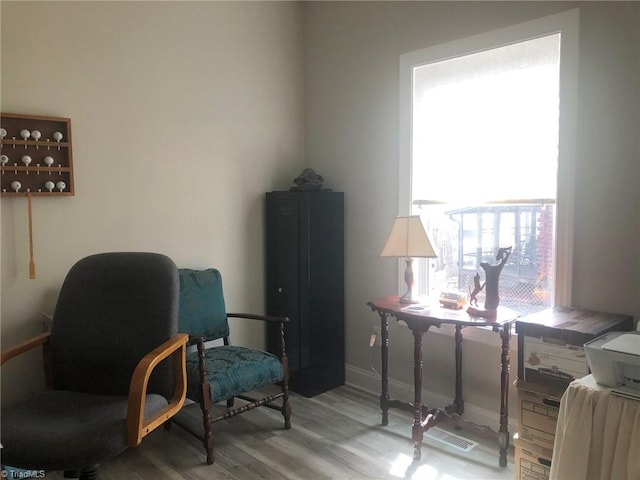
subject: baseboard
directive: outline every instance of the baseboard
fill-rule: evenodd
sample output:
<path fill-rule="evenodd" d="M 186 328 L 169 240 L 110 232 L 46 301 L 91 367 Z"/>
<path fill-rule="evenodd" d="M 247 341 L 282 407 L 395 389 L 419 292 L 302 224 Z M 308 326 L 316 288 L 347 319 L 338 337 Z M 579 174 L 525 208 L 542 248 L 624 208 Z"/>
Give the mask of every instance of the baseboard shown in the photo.
<path fill-rule="evenodd" d="M 345 368 L 346 378 L 346 384 L 372 394 L 379 397 L 381 390 L 381 377 L 379 373 L 347 364 Z M 464 418 L 479 425 L 485 425 L 497 431 L 499 424 L 499 412 L 497 407 L 495 411 L 474 405 L 465 401 L 464 408 Z M 388 382 L 390 397 L 403 401 L 413 401 L 413 385 L 389 378 Z M 442 407 L 451 403 L 452 399 L 440 394 L 423 389 L 421 398 L 424 404 Z M 514 434 L 517 430 L 517 419 L 509 417 L 509 431 Z M 499 391 L 496 397 L 497 406 L 499 401 Z"/>

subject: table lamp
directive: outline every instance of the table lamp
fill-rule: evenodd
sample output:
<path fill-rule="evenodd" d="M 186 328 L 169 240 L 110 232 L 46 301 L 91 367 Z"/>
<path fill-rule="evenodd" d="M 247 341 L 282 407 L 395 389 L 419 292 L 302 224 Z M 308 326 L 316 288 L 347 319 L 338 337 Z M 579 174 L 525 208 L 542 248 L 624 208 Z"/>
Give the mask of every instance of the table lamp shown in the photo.
<path fill-rule="evenodd" d="M 433 248 L 420 217 L 416 216 L 402 216 L 396 217 L 394 224 L 386 244 L 380 255 L 382 257 L 404 257 L 406 263 L 405 280 L 407 287 L 406 293 L 400 297 L 399 302 L 406 304 L 417 303 L 412 297 L 412 292 L 414 281 L 412 265 L 414 257 L 429 258 L 434 258 L 437 256 Z"/>

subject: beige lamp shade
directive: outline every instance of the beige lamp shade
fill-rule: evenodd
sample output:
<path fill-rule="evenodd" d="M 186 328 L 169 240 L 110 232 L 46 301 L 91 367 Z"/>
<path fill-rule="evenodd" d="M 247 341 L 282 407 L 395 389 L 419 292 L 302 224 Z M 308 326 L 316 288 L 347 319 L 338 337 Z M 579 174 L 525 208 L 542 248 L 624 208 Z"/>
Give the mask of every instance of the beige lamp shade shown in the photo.
<path fill-rule="evenodd" d="M 397 217 L 394 224 L 386 244 L 380 255 L 382 257 L 414 257 L 433 258 L 437 257 L 420 217 L 416 216 Z"/>

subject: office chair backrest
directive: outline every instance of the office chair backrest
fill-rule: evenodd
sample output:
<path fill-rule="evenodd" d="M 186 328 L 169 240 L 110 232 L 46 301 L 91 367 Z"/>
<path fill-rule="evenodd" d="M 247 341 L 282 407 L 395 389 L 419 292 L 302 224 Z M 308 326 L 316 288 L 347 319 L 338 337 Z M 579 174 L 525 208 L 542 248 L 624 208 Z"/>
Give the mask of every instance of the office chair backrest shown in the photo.
<path fill-rule="evenodd" d="M 211 268 L 204 270 L 179 269 L 180 289 L 179 332 L 187 333 L 204 337 L 205 341 L 213 340 L 229 336 L 229 328 L 223 294 L 221 274 L 218 270 Z"/>
<path fill-rule="evenodd" d="M 177 320 L 179 293 L 179 282 L 177 268 L 171 259 L 161 254 L 134 252 L 94 254 L 77 262 L 68 273 L 62 286 L 54 315 L 51 332 L 52 377 L 54 389 L 111 395 L 127 395 L 133 370 L 142 357 L 177 333 Z M 166 360 L 151 377 L 148 391 L 170 398 L 173 392 L 171 366 Z"/>

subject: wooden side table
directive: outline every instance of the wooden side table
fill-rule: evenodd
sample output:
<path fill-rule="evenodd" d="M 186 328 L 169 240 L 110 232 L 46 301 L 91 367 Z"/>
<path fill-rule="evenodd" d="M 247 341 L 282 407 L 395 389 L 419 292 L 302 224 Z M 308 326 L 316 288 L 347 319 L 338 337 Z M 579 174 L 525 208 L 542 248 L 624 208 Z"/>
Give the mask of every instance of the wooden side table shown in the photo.
<path fill-rule="evenodd" d="M 414 445 L 414 461 L 421 459 L 421 448 L 424 432 L 446 418 L 473 427 L 480 433 L 491 434 L 497 438 L 499 446 L 499 465 L 503 467 L 507 466 L 507 452 L 509 445 L 508 416 L 508 396 L 509 382 L 511 325 L 520 315 L 516 312 L 504 307 L 498 307 L 497 317 L 490 319 L 471 316 L 463 310 L 451 310 L 434 305 L 421 311 L 419 305 L 412 311 L 409 305 L 398 303 L 399 296 L 390 296 L 366 303 L 373 311 L 379 314 L 381 322 L 381 353 L 382 387 L 380 402 L 382 413 L 382 425 L 388 425 L 388 411 L 390 407 L 399 408 L 413 412 L 412 438 Z M 499 426 L 497 434 L 487 427 L 480 427 L 463 419 L 464 405 L 462 394 L 462 330 L 466 327 L 489 327 L 501 336 L 501 384 Z M 424 333 L 432 327 L 439 327 L 443 324 L 455 324 L 455 397 L 452 404 L 443 409 L 430 409 L 423 407 L 421 398 L 422 382 L 422 340 Z M 413 405 L 390 398 L 388 391 L 388 351 L 389 347 L 388 318 L 393 317 L 405 324 L 412 331 L 414 339 L 414 401 Z"/>

